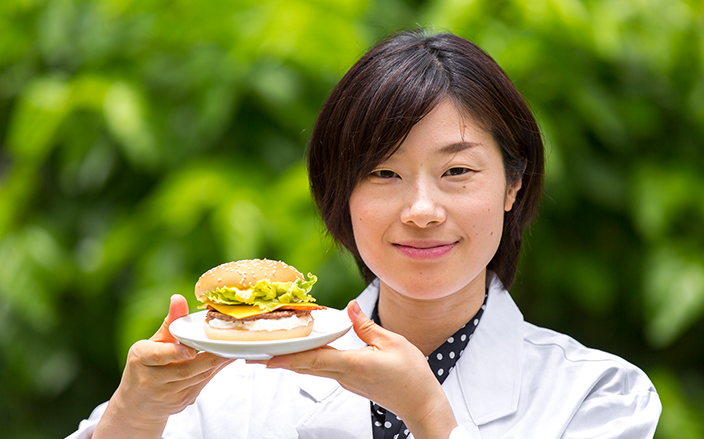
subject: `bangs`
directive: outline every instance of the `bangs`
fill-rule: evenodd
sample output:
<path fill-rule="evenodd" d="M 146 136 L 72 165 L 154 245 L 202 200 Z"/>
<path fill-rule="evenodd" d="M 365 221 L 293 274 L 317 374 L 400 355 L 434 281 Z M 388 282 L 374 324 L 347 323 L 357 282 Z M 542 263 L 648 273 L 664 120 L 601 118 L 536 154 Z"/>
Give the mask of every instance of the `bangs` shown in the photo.
<path fill-rule="evenodd" d="M 448 75 L 429 51 L 412 48 L 406 48 L 397 51 L 396 56 L 375 57 L 373 53 L 368 54 L 367 59 L 360 60 L 359 71 L 351 70 L 348 75 L 355 78 L 355 83 L 365 85 L 355 90 L 347 90 L 348 95 L 338 102 L 340 106 L 334 110 L 347 115 L 341 129 L 341 149 L 344 163 L 351 168 L 353 178 L 350 184 L 355 185 L 379 164 L 395 152 L 413 127 L 437 105 L 448 93 L 450 82 Z M 380 71 L 385 73 L 379 76 Z"/>

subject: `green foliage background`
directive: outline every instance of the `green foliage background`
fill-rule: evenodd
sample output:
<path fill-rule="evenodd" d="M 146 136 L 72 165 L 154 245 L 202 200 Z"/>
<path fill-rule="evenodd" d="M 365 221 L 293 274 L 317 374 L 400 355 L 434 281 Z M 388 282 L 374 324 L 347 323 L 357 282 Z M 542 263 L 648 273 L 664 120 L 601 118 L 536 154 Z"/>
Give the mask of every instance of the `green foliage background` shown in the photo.
<path fill-rule="evenodd" d="M 585 344 L 616 353 L 646 369 L 665 403 L 658 439 L 704 438 L 704 11 L 701 0 L 169 0 L 5 0 L 0 3 L 0 424 L 5 438 L 63 438 L 117 387 L 127 348 L 137 339 L 151 336 L 164 318 L 171 293 L 191 297 L 194 282 L 204 270 L 227 260 L 255 257 L 282 259 L 321 278 L 316 292 L 321 302 L 342 308 L 363 286 L 351 262 L 326 239 L 310 202 L 302 159 L 314 118 L 328 91 L 364 50 L 390 31 L 419 25 L 453 31 L 480 44 L 502 65 L 532 105 L 542 125 L 549 150 L 545 200 L 537 223 L 530 230 L 513 293 L 528 320 L 573 335 Z"/>

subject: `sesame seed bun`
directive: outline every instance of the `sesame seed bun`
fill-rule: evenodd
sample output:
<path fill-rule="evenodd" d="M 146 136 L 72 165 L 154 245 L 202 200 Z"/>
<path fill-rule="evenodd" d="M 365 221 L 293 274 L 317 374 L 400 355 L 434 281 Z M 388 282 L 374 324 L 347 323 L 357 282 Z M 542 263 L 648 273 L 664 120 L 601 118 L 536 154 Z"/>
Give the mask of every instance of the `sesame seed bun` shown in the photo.
<path fill-rule="evenodd" d="M 293 282 L 299 279 L 304 280 L 303 274 L 293 267 L 283 262 L 266 259 L 251 259 L 225 263 L 217 266 L 207 271 L 200 277 L 195 286 L 195 292 L 196 298 L 200 299 L 206 292 L 215 290 L 220 287 L 229 287 L 241 289 L 246 289 L 260 280 L 265 279 L 275 282 Z"/>

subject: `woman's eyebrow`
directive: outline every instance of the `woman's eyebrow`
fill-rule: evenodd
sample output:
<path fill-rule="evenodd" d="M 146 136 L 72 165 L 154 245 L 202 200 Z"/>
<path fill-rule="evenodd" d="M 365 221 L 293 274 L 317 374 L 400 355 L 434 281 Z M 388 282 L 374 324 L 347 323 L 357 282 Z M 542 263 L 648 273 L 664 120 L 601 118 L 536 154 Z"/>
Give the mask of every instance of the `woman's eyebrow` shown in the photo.
<path fill-rule="evenodd" d="M 442 147 L 439 151 L 440 153 L 445 154 L 452 154 L 460 152 L 466 149 L 473 148 L 471 147 L 481 146 L 482 144 L 478 142 L 458 142 Z"/>

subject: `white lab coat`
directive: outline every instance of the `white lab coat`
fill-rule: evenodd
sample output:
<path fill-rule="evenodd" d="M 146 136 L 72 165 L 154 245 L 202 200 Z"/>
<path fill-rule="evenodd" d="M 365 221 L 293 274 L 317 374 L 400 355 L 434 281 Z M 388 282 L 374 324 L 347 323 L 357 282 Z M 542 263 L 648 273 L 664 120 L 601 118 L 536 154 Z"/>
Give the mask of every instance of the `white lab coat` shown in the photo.
<path fill-rule="evenodd" d="M 575 439 L 600 438 L 639 439 L 652 438 L 661 410 L 659 398 L 651 382 L 641 370 L 614 355 L 586 348 L 567 336 L 526 323 L 511 297 L 495 277 L 490 287 L 486 310 L 467 348 L 442 386 L 452 406 L 459 427 L 451 434 L 451 439 Z M 334 380 L 297 374 L 282 370 L 272 370 L 238 361 L 222 371 L 205 387 L 195 403 L 169 419 L 163 438 L 216 439 L 302 438 L 307 439 L 372 439 L 370 401 L 347 391 Z M 88 439 L 104 408 L 102 404 L 84 421 L 70 439 Z M 378 295 L 378 287 L 375 281 L 357 298 L 362 310 L 370 316 Z M 353 349 L 365 345 L 351 330 L 333 344 L 339 349 Z"/>

